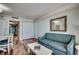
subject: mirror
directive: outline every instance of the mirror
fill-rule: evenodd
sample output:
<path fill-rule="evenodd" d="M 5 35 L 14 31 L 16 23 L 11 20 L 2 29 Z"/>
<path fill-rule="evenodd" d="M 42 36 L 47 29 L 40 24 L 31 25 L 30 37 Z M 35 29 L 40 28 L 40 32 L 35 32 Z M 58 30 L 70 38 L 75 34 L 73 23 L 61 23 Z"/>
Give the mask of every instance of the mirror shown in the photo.
<path fill-rule="evenodd" d="M 61 17 L 53 19 L 50 20 L 50 31 L 62 31 L 66 32 L 67 26 L 66 22 L 67 24 L 67 18 L 68 17 L 64 16 L 62 17 Z"/>

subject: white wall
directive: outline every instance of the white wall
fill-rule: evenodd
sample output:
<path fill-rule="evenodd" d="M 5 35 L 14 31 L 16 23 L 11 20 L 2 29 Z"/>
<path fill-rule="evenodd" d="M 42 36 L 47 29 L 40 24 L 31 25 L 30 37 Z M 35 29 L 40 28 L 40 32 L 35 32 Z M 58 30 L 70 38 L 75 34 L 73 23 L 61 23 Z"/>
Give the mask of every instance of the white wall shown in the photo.
<path fill-rule="evenodd" d="M 0 17 L 0 24 L 1 22 L 0 27 L 0 36 L 2 36 L 9 35 L 9 31 L 8 24 L 8 18 L 10 17 L 6 16 L 3 16 L 5 17 Z M 1 33 L 2 33 L 2 34 L 1 35 Z"/>
<path fill-rule="evenodd" d="M 20 32 L 19 37 L 20 35 L 20 40 L 31 38 L 35 37 L 34 36 L 34 25 L 33 20 L 29 19 L 26 19 L 21 18 L 17 19 L 9 19 L 12 20 L 19 21 L 20 23 L 20 30 L 19 30 Z"/>
<path fill-rule="evenodd" d="M 20 32 L 19 37 L 20 35 L 20 40 L 24 39 L 33 38 L 34 36 L 34 25 L 33 20 L 20 18 L 19 19 L 15 19 L 11 18 L 11 16 L 4 15 L 4 17 L 0 17 L 0 36 L 10 35 L 9 34 L 9 20 L 18 21 L 20 22 L 20 30 L 19 30 Z"/>
<path fill-rule="evenodd" d="M 22 27 L 23 31 L 23 39 L 34 38 L 34 26 L 33 21 L 23 21 L 23 29 Z"/>
<path fill-rule="evenodd" d="M 48 16 L 40 18 L 37 20 L 35 20 L 35 36 L 36 38 L 41 36 L 48 32 L 57 33 L 63 33 L 72 34 L 76 36 L 76 43 L 78 43 L 79 45 L 79 9 L 69 9 L 71 10 L 67 10 L 62 12 L 57 13 L 53 15 Z M 62 16 L 67 16 L 67 32 L 58 32 L 50 31 L 50 19 L 55 19 L 53 18 L 61 17 Z"/>
<path fill-rule="evenodd" d="M 0 34 L 1 36 L 4 35 L 5 29 L 5 24 L 3 20 L 0 20 Z"/>

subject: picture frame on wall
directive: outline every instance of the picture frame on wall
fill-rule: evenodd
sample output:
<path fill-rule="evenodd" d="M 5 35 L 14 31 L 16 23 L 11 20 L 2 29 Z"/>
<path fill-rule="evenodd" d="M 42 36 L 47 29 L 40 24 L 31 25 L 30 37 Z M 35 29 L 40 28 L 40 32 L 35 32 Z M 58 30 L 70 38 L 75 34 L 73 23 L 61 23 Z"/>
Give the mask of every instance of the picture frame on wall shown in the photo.
<path fill-rule="evenodd" d="M 67 16 L 63 16 L 61 17 L 60 17 L 53 19 L 50 20 L 50 31 L 61 31 L 66 32 L 67 30 Z"/>

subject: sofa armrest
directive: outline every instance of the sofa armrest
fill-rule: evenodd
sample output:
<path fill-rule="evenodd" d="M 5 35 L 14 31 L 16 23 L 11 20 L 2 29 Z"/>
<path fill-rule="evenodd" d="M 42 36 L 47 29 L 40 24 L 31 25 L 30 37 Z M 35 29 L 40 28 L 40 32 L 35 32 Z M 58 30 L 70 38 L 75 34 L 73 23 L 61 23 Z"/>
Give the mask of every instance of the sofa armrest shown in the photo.
<path fill-rule="evenodd" d="M 67 55 L 74 55 L 75 53 L 75 36 L 72 36 L 71 41 L 68 43 L 67 48 Z"/>
<path fill-rule="evenodd" d="M 38 42 L 41 40 L 45 39 L 45 36 L 41 36 L 43 37 L 38 37 Z"/>
<path fill-rule="evenodd" d="M 38 37 L 38 40 L 40 40 L 44 39 L 43 35 L 42 37 Z"/>

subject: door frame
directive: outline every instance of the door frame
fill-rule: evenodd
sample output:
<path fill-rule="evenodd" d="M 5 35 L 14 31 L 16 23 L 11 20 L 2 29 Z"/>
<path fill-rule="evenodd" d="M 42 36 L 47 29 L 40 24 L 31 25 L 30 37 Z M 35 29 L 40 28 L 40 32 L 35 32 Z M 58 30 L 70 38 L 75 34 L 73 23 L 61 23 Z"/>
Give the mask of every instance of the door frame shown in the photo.
<path fill-rule="evenodd" d="M 10 22 L 17 22 L 18 26 L 18 39 L 20 36 L 20 21 L 9 20 L 9 24 L 10 26 Z"/>

